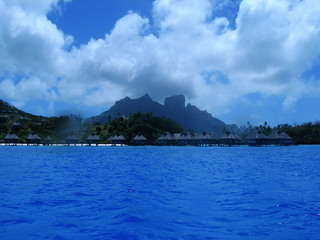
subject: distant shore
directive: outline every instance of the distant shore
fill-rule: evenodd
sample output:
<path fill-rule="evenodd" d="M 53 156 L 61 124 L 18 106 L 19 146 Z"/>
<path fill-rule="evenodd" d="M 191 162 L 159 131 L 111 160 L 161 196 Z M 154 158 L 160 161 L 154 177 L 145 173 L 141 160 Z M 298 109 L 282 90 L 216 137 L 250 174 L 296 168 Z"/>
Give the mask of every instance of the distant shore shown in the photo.
<path fill-rule="evenodd" d="M 79 147 L 115 147 L 126 146 L 128 145 L 120 144 L 91 144 L 91 145 L 86 143 L 82 144 L 36 144 L 18 143 L 14 144 L 10 143 L 0 143 L 0 146 L 42 146 L 47 147 L 45 146 L 54 147 L 66 147 L 70 146 Z"/>
<path fill-rule="evenodd" d="M 175 146 L 180 147 L 242 147 L 240 146 L 249 147 L 263 147 L 282 146 L 297 146 L 301 144 L 288 144 L 290 145 L 282 144 L 230 144 L 226 144 L 204 145 L 137 145 L 115 144 L 89 144 L 85 143 L 81 144 L 82 143 L 72 144 L 59 143 L 53 144 L 38 144 L 16 143 L 0 143 L 0 147 L 6 147 L 4 146 L 12 147 L 17 146 L 28 147 L 32 146 L 41 147 L 126 147 L 130 146 L 137 147 L 154 146 L 161 147 L 171 147 Z"/>

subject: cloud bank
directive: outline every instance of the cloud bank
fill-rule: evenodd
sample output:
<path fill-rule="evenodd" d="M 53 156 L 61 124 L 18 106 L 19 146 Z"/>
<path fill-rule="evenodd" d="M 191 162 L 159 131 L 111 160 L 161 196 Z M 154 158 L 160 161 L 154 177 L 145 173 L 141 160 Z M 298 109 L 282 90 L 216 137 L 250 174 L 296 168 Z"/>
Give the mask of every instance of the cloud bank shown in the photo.
<path fill-rule="evenodd" d="M 47 18 L 47 14 L 62 3 L 58 0 L 28 0 L 2 0 L 0 4 L 0 93 L 0 97 L 22 105 L 32 100 L 46 100 L 51 107 L 56 101 L 71 103 L 80 103 L 86 106 L 108 106 L 123 96 L 138 97 L 148 92 L 155 100 L 162 100 L 167 96 L 180 93 L 185 94 L 190 101 L 216 115 L 222 114 L 236 104 L 238 100 L 252 94 L 258 94 L 266 97 L 277 96 L 283 99 L 282 105 L 284 109 L 291 109 L 299 99 L 305 95 L 319 96 L 320 92 L 319 78 L 313 76 L 305 77 L 304 73 L 313 69 L 319 63 L 320 47 L 320 5 L 318 0 L 242 0 L 234 26 L 230 25 L 231 20 L 226 17 L 217 17 L 217 13 L 223 4 L 228 5 L 231 1 L 225 1 L 219 5 L 209 0 L 154 0 L 152 18 L 144 17 L 134 12 L 129 12 L 115 23 L 114 28 L 101 39 L 93 39 L 77 48 L 73 43 L 73 37 L 66 34 Z"/>

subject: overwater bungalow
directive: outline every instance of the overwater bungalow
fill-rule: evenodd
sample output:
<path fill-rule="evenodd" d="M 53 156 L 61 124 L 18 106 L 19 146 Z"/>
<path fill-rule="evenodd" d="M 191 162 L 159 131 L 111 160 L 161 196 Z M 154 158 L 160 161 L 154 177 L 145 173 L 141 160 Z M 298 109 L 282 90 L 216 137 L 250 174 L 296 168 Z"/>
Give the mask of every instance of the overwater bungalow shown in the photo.
<path fill-rule="evenodd" d="M 284 145 L 289 145 L 294 143 L 292 138 L 285 133 L 277 133 L 275 136 L 275 132 L 268 137 L 259 131 L 255 130 L 244 139 L 240 138 L 238 134 L 234 133 L 225 134 L 218 139 L 212 134 L 204 133 L 200 134 L 196 133 L 173 134 L 167 133 L 158 138 L 158 145 L 168 145 L 191 146 L 201 146 L 224 145 L 234 146 L 243 145 L 257 146 L 277 144 Z"/>
<path fill-rule="evenodd" d="M 270 144 L 277 144 L 282 145 L 293 144 L 293 138 L 286 134 L 286 133 L 275 130 L 268 136 Z"/>
<path fill-rule="evenodd" d="M 13 133 L 9 133 L 4 139 L 6 143 L 9 143 L 9 145 L 14 144 L 12 145 L 16 145 L 19 140 L 19 137 Z"/>
<path fill-rule="evenodd" d="M 147 141 L 147 139 L 142 135 L 136 135 L 133 139 L 134 145 L 146 145 Z"/>
<path fill-rule="evenodd" d="M 110 136 L 107 140 L 107 141 L 111 141 L 113 145 L 120 144 L 122 145 L 122 143 L 123 145 L 126 139 L 121 135 L 116 135 L 111 137 Z"/>
<path fill-rule="evenodd" d="M 37 134 L 33 133 L 32 133 L 28 135 L 26 139 L 27 144 L 36 144 L 36 145 L 40 144 L 41 139 Z"/>
<path fill-rule="evenodd" d="M 86 140 L 89 145 L 94 144 L 98 145 L 100 141 L 100 137 L 96 135 L 92 134 L 86 139 Z"/>
<path fill-rule="evenodd" d="M 287 134 L 283 132 L 281 133 L 280 134 L 280 138 L 282 143 L 280 144 L 293 144 L 294 142 L 292 137 L 291 137 Z"/>
<path fill-rule="evenodd" d="M 228 133 L 230 134 L 225 133 L 221 138 L 220 136 L 219 142 L 222 144 L 231 145 L 235 145 L 240 144 L 242 139 L 236 134 L 234 133 Z"/>
<path fill-rule="evenodd" d="M 255 130 L 245 138 L 244 143 L 250 145 L 267 145 L 268 143 L 268 137 L 265 136 L 261 131 Z"/>
<path fill-rule="evenodd" d="M 196 140 L 197 138 L 197 145 L 204 146 L 206 146 L 210 145 L 215 144 L 215 140 L 216 140 L 213 134 L 209 134 L 209 133 L 204 132 L 200 134 L 196 133 L 195 136 Z"/>
<path fill-rule="evenodd" d="M 182 134 L 175 134 L 173 135 L 175 140 L 178 144 L 179 145 L 185 146 L 188 145 L 192 145 L 193 136 L 189 133 L 184 133 Z"/>
<path fill-rule="evenodd" d="M 159 145 L 173 145 L 175 144 L 175 140 L 174 136 L 169 133 L 166 133 L 164 134 L 158 138 L 158 141 Z"/>

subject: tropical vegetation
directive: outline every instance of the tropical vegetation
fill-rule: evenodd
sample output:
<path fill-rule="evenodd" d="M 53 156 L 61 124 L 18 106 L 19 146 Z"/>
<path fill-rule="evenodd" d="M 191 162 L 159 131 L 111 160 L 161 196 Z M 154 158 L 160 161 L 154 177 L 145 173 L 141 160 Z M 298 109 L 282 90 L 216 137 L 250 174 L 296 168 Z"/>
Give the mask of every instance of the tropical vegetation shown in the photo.
<path fill-rule="evenodd" d="M 79 115 L 74 115 L 55 117 L 49 117 L 37 116 L 24 112 L 5 102 L 0 100 L 0 140 L 5 138 L 8 133 L 14 133 L 21 139 L 25 139 L 30 133 L 36 133 L 42 138 L 49 136 L 55 141 L 60 142 L 64 141 L 65 137 L 72 134 L 76 134 L 80 138 L 80 142 L 85 142 L 88 136 L 92 134 L 96 134 L 104 141 L 110 137 L 116 135 L 122 135 L 127 141 L 127 143 L 132 143 L 133 138 L 137 135 L 142 135 L 151 142 L 156 141 L 163 133 L 182 133 L 186 131 L 177 123 L 165 117 L 157 117 L 150 113 L 137 113 L 125 116 L 118 115 L 115 119 L 110 118 L 108 124 L 91 123 L 93 124 L 85 124 Z M 268 136 L 274 130 L 287 133 L 298 144 L 320 144 L 320 122 L 297 124 L 293 125 L 285 124 L 280 124 L 275 127 L 270 127 L 266 121 L 263 125 L 253 126 L 248 122 L 245 126 L 241 126 L 237 132 L 240 137 L 244 138 L 250 134 L 253 130 L 257 130 Z M 187 132 L 194 132 L 190 128 Z"/>

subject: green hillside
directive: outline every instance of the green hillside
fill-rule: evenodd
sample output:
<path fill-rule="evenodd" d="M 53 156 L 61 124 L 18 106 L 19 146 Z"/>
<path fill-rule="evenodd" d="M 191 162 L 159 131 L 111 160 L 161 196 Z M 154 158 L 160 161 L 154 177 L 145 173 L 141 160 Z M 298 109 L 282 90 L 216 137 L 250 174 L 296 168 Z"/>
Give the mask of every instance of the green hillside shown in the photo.
<path fill-rule="evenodd" d="M 132 143 L 132 139 L 137 135 L 144 135 L 151 143 L 163 134 L 167 132 L 172 133 L 180 133 L 185 130 L 177 123 L 165 117 L 157 117 L 150 113 L 137 113 L 126 116 L 119 116 L 106 124 L 94 123 L 85 123 L 81 117 L 75 115 L 55 117 L 46 117 L 33 115 L 25 112 L 0 99 L 0 142 L 4 139 L 7 134 L 13 133 L 20 138 L 20 142 L 24 142 L 26 137 L 31 133 L 36 133 L 43 139 L 49 136 L 56 142 L 64 143 L 66 136 L 75 134 L 79 139 L 80 142 L 84 143 L 89 135 L 94 134 L 100 136 L 101 142 L 105 142 L 109 137 L 120 134 L 126 138 L 128 144 Z M 268 135 L 274 130 L 287 133 L 298 144 L 320 144 L 320 122 L 310 123 L 292 126 L 287 124 L 281 124 L 273 128 L 268 125 L 252 126 L 251 124 L 241 127 L 238 133 L 242 138 L 251 133 L 254 129 Z"/>
<path fill-rule="evenodd" d="M 32 133 L 36 133 L 43 139 L 49 136 L 56 142 L 63 143 L 66 137 L 74 134 L 79 138 L 79 142 L 85 143 L 88 136 L 92 134 L 100 135 L 101 142 L 114 135 L 121 134 L 127 139 L 127 143 L 130 143 L 137 134 L 142 134 L 152 142 L 166 132 L 174 133 L 175 132 L 182 132 L 183 130 L 178 124 L 168 118 L 160 117 L 156 117 L 149 113 L 139 113 L 131 115 L 128 117 L 120 117 L 113 120 L 108 124 L 101 124 L 97 123 L 93 124 L 85 124 L 80 116 L 73 115 L 56 117 L 48 117 L 38 116 L 26 113 L 3 101 L 0 101 L 0 140 L 3 140 L 8 133 L 13 133 L 20 138 L 20 142 L 24 142 L 27 136 Z"/>

